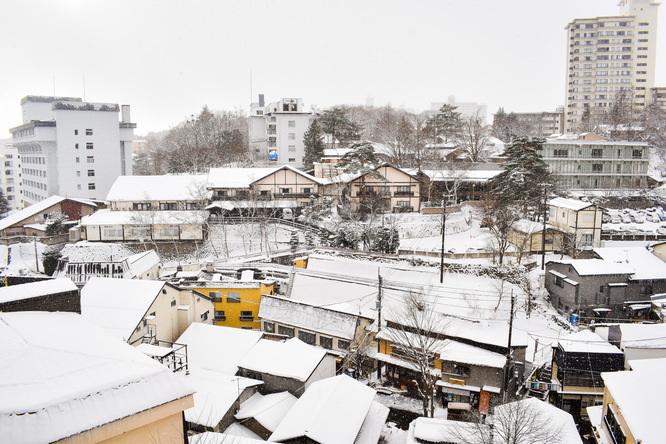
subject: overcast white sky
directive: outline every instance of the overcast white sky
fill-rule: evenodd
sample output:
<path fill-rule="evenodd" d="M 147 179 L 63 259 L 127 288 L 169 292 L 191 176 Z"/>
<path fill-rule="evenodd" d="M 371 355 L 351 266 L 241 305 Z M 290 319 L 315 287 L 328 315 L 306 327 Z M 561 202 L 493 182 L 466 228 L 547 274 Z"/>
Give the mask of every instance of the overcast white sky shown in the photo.
<path fill-rule="evenodd" d="M 55 78 L 55 95 L 82 97 L 84 71 L 86 100 L 130 104 L 138 134 L 167 129 L 200 110 L 205 103 L 213 110 L 249 109 L 251 71 L 254 97 L 263 92 L 268 102 L 284 97 L 302 97 L 307 108 L 313 105 L 323 108 L 338 104 L 364 104 L 366 97 L 374 97 L 376 106 L 389 104 L 421 111 L 453 94 L 457 100 L 487 103 L 489 118 L 501 105 L 508 111 L 549 111 L 564 103 L 566 48 L 565 25 L 575 18 L 618 14 L 617 0 L 333 0 L 1 0 L 0 11 L 0 127 L 8 128 L 21 124 L 20 99 L 26 95 L 53 95 Z M 666 31 L 661 29 L 658 46 L 657 84 L 666 86 Z M 663 27 L 666 13 L 662 5 L 659 17 Z"/>

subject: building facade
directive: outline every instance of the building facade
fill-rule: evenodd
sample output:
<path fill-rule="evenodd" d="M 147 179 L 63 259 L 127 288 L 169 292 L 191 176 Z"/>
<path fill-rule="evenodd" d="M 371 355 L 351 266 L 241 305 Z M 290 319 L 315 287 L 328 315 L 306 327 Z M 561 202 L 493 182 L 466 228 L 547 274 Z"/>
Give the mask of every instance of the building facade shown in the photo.
<path fill-rule="evenodd" d="M 568 50 L 567 67 L 567 80 L 565 102 L 565 132 L 576 133 L 586 118 L 586 108 L 590 109 L 589 116 L 601 115 L 607 112 L 616 101 L 621 101 L 626 105 L 641 108 L 650 102 L 650 89 L 655 86 L 656 40 L 659 3 L 648 0 L 623 0 L 619 3 L 620 9 L 620 16 L 613 16 L 575 19 L 566 26 Z"/>
<path fill-rule="evenodd" d="M 11 138 L 4 140 L 0 140 L 0 159 L 3 163 L 3 168 L 0 174 L 0 187 L 7 201 L 10 210 L 18 210 L 23 208 L 23 201 L 21 189 L 20 168 L 20 157 L 17 149 L 13 146 Z"/>
<path fill-rule="evenodd" d="M 298 98 L 283 98 L 276 102 L 265 104 L 263 94 L 259 94 L 259 101 L 251 104 L 249 124 L 249 137 L 251 153 L 257 158 L 268 162 L 274 165 L 285 165 L 302 166 L 304 158 L 304 148 L 303 137 L 308 128 L 311 113 L 305 111 L 302 99 Z"/>
<path fill-rule="evenodd" d="M 643 190 L 648 186 L 649 144 L 642 142 L 610 141 L 604 140 L 586 140 L 586 138 L 563 138 L 550 139 L 543 145 L 542 156 L 561 189 L 572 190 L 598 190 L 602 191 L 627 190 Z"/>
<path fill-rule="evenodd" d="M 560 134 L 564 132 L 564 111 L 562 107 L 558 107 L 555 111 L 547 112 L 540 112 L 512 113 L 516 115 L 519 127 L 525 128 L 525 133 L 538 137 L 546 137 L 555 134 Z"/>
<path fill-rule="evenodd" d="M 56 194 L 64 196 L 92 199 L 104 199 L 118 175 L 132 175 L 131 145 L 136 124 L 130 122 L 129 104 L 120 106 L 116 104 L 83 102 L 80 98 L 27 96 L 22 99 L 22 124 L 10 129 L 13 137 L 13 144 L 21 158 L 21 172 L 24 204 L 30 205 Z"/>

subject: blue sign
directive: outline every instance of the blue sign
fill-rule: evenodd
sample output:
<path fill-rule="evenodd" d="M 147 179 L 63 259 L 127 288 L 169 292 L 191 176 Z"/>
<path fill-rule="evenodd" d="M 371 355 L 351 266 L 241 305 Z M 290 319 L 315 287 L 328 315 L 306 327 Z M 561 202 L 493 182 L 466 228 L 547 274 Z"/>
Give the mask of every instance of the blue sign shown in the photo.
<path fill-rule="evenodd" d="M 270 151 L 268 156 L 270 161 L 276 161 L 278 160 L 278 156 L 277 151 L 273 150 L 274 151 Z"/>

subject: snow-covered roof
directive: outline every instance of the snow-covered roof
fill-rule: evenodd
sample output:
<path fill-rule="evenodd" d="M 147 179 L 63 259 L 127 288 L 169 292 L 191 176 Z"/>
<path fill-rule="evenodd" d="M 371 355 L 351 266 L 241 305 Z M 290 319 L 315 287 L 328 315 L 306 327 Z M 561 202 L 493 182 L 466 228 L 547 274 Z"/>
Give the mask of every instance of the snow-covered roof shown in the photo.
<path fill-rule="evenodd" d="M 32 298 L 42 296 L 74 291 L 78 291 L 78 287 L 68 278 L 60 278 L 56 279 L 48 279 L 41 281 L 11 286 L 6 287 L 0 286 L 0 303 Z"/>
<path fill-rule="evenodd" d="M 266 441 L 262 439 L 256 434 L 252 432 L 246 427 L 237 423 L 233 423 L 228 427 L 224 433 L 210 432 L 206 432 L 193 435 L 188 438 L 188 443 L 191 444 L 253 444 L 265 444 Z"/>
<path fill-rule="evenodd" d="M 355 444 L 373 444 L 378 443 L 382 433 L 383 427 L 388 417 L 390 410 L 388 407 L 376 401 L 373 401 L 362 425 L 359 433 L 355 442 Z"/>
<path fill-rule="evenodd" d="M 592 203 L 586 202 L 580 200 L 558 197 L 548 201 L 548 204 L 555 207 L 567 209 L 575 211 L 579 211 L 594 205 Z"/>
<path fill-rule="evenodd" d="M 620 348 L 623 349 L 626 347 L 637 348 L 666 348 L 666 324 L 630 324 L 626 323 L 617 325 L 621 332 L 621 337 Z"/>
<path fill-rule="evenodd" d="M 0 371 L 0 442 L 42 443 L 56 441 L 135 414 L 192 394 L 194 390 L 184 383 L 167 368 L 110 335 L 75 313 L 18 312 L 14 313 L 0 313 L 0 352 L 4 358 Z"/>
<path fill-rule="evenodd" d="M 356 442 L 357 437 L 374 401 L 375 391 L 371 388 L 345 375 L 331 377 L 316 382 L 311 385 L 293 406 L 270 437 L 270 441 L 283 441 L 302 437 L 306 437 L 323 444 L 351 444 Z"/>
<path fill-rule="evenodd" d="M 318 307 L 293 301 L 289 299 L 275 296 L 263 295 L 261 301 L 258 314 L 260 318 L 332 336 L 349 340 L 354 339 L 358 316 L 331 310 L 325 307 Z"/>
<path fill-rule="evenodd" d="M 145 272 L 149 270 L 160 263 L 160 258 L 154 250 L 150 250 L 135 254 L 127 258 L 127 263 L 129 267 L 130 277 L 136 277 L 140 276 Z"/>
<path fill-rule="evenodd" d="M 484 183 L 500 174 L 504 170 L 498 165 L 495 167 L 490 167 L 486 169 L 479 169 L 471 168 L 467 169 L 463 168 L 459 169 L 435 170 L 421 170 L 433 182 L 458 180 L 464 182 L 469 182 Z M 415 175 L 418 170 L 414 169 L 407 169 L 411 174 Z"/>
<path fill-rule="evenodd" d="M 567 259 L 561 260 L 549 261 L 553 263 L 567 264 L 572 266 L 580 276 L 609 275 L 619 275 L 626 274 L 630 275 L 634 272 L 634 268 L 628 264 L 615 262 L 599 259 Z"/>
<path fill-rule="evenodd" d="M 280 167 L 273 167 L 269 168 L 210 168 L 208 176 L 208 186 L 210 189 L 223 188 L 249 188 L 251 184 L 257 180 L 266 176 L 282 168 Z"/>
<path fill-rule="evenodd" d="M 543 230 L 543 222 L 538 222 L 525 219 L 520 219 L 513 224 L 511 228 L 522 233 L 528 234 L 541 233 Z M 546 230 L 560 230 L 560 229 L 549 224 L 546 224 Z"/>
<path fill-rule="evenodd" d="M 267 395 L 256 393 L 242 404 L 235 416 L 238 420 L 253 418 L 269 431 L 273 432 L 291 408 L 298 398 L 286 391 Z"/>
<path fill-rule="evenodd" d="M 85 318 L 107 331 L 115 337 L 124 341 L 129 340 L 134 331 L 140 323 L 166 283 L 161 281 L 145 280 L 132 280 L 96 277 L 92 277 L 81 290 L 81 313 Z"/>
<path fill-rule="evenodd" d="M 526 421 L 530 421 L 530 418 L 536 418 L 535 424 L 550 428 L 557 436 L 560 442 L 571 444 L 583 444 L 572 415 L 562 410 L 547 402 L 542 401 L 536 398 L 531 397 L 526 399 L 496 406 L 495 409 L 495 418 L 499 416 L 503 418 L 495 421 L 495 426 L 499 431 L 499 436 L 511 436 L 510 432 L 504 430 L 507 426 L 513 427 L 514 418 L 524 417 Z"/>
<path fill-rule="evenodd" d="M 589 330 L 583 330 L 560 338 L 558 342 L 559 344 L 565 352 L 576 353 L 593 353 L 616 354 L 623 354 L 622 351 L 602 338 L 598 335 Z"/>
<path fill-rule="evenodd" d="M 207 211 L 194 211 L 190 210 L 184 211 L 116 211 L 108 209 L 103 209 L 81 219 L 82 226 L 101 225 L 139 225 L 143 226 L 148 225 L 199 225 L 204 223 L 207 217 Z"/>
<path fill-rule="evenodd" d="M 190 368 L 200 368 L 227 374 L 236 374 L 239 362 L 260 339 L 264 333 L 258 331 L 197 323 L 192 323 L 175 342 L 188 345 L 188 361 Z"/>
<path fill-rule="evenodd" d="M 653 400 L 663 399 L 666 395 L 666 387 L 659 383 L 666 371 L 666 359 L 649 359 L 633 367 L 633 371 L 605 372 L 601 374 L 607 389 L 612 396 L 616 406 L 616 413 L 619 409 L 631 432 L 632 436 L 646 443 L 663 442 L 663 429 L 655 420 L 656 407 L 655 402 L 646 402 L 646 394 Z"/>
<path fill-rule="evenodd" d="M 466 441 L 461 438 L 464 436 L 473 436 L 479 433 L 479 429 L 490 426 L 483 424 L 476 424 L 458 421 L 448 420 L 445 418 L 435 418 L 419 417 L 410 423 L 406 441 L 406 444 L 419 444 L 424 442 L 433 443 L 464 444 Z"/>
<path fill-rule="evenodd" d="M 506 357 L 498 353 L 490 351 L 477 347 L 448 339 L 444 341 L 444 346 L 440 352 L 440 359 L 444 361 L 450 361 L 473 365 L 497 368 L 504 368 L 506 361 Z"/>
<path fill-rule="evenodd" d="M 207 206 L 205 209 L 208 210 L 215 208 L 223 209 L 229 211 L 236 209 L 255 209 L 278 208 L 294 208 L 298 207 L 298 203 L 296 200 L 284 199 L 282 200 L 236 200 L 230 201 L 226 200 L 220 201 L 216 201 Z"/>
<path fill-rule="evenodd" d="M 291 338 L 285 341 L 276 341 L 263 339 L 256 343 L 240 361 L 238 366 L 248 370 L 282 377 L 295 379 L 304 382 L 309 378 L 326 355 L 326 350 L 307 344 L 296 338 Z"/>
<path fill-rule="evenodd" d="M 119 262 L 133 253 L 128 248 L 122 244 L 116 243 L 106 243 L 82 241 L 73 244 L 67 244 L 61 251 L 61 257 L 71 263 L 104 262 Z"/>
<path fill-rule="evenodd" d="M 596 248 L 593 251 L 603 259 L 615 263 L 626 264 L 633 269 L 631 279 L 636 280 L 666 279 L 666 263 L 645 248 L 640 246 L 636 247 Z"/>
<path fill-rule="evenodd" d="M 33 204 L 6 217 L 0 220 L 0 231 L 8 228 L 26 219 L 46 210 L 50 207 L 59 203 L 65 200 L 69 200 L 94 207 L 98 206 L 95 203 L 87 200 L 64 197 L 55 195 Z"/>
<path fill-rule="evenodd" d="M 187 374 L 179 374 L 185 382 L 196 390 L 194 397 L 194 407 L 185 410 L 185 420 L 189 422 L 212 428 L 215 428 L 234 405 L 245 388 L 263 384 L 262 381 L 231 375 L 226 375 L 202 369 L 193 369 Z"/>
<path fill-rule="evenodd" d="M 106 200 L 112 202 L 170 201 L 202 201 L 210 197 L 211 192 L 206 189 L 208 175 L 193 175 L 189 174 L 175 175 L 168 174 L 153 176 L 118 176 L 108 192 Z"/>

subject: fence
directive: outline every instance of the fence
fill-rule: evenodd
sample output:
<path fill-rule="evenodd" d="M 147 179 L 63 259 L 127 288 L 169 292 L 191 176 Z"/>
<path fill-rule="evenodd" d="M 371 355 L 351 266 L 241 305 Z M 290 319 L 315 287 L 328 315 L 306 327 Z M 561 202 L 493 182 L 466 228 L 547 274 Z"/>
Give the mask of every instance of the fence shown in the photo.
<path fill-rule="evenodd" d="M 20 243 L 30 243 L 36 241 L 48 245 L 53 245 L 58 244 L 65 243 L 69 241 L 69 233 L 50 236 L 37 237 L 35 236 L 16 236 L 4 238 L 0 238 L 0 245 L 5 245 L 7 246 Z"/>

